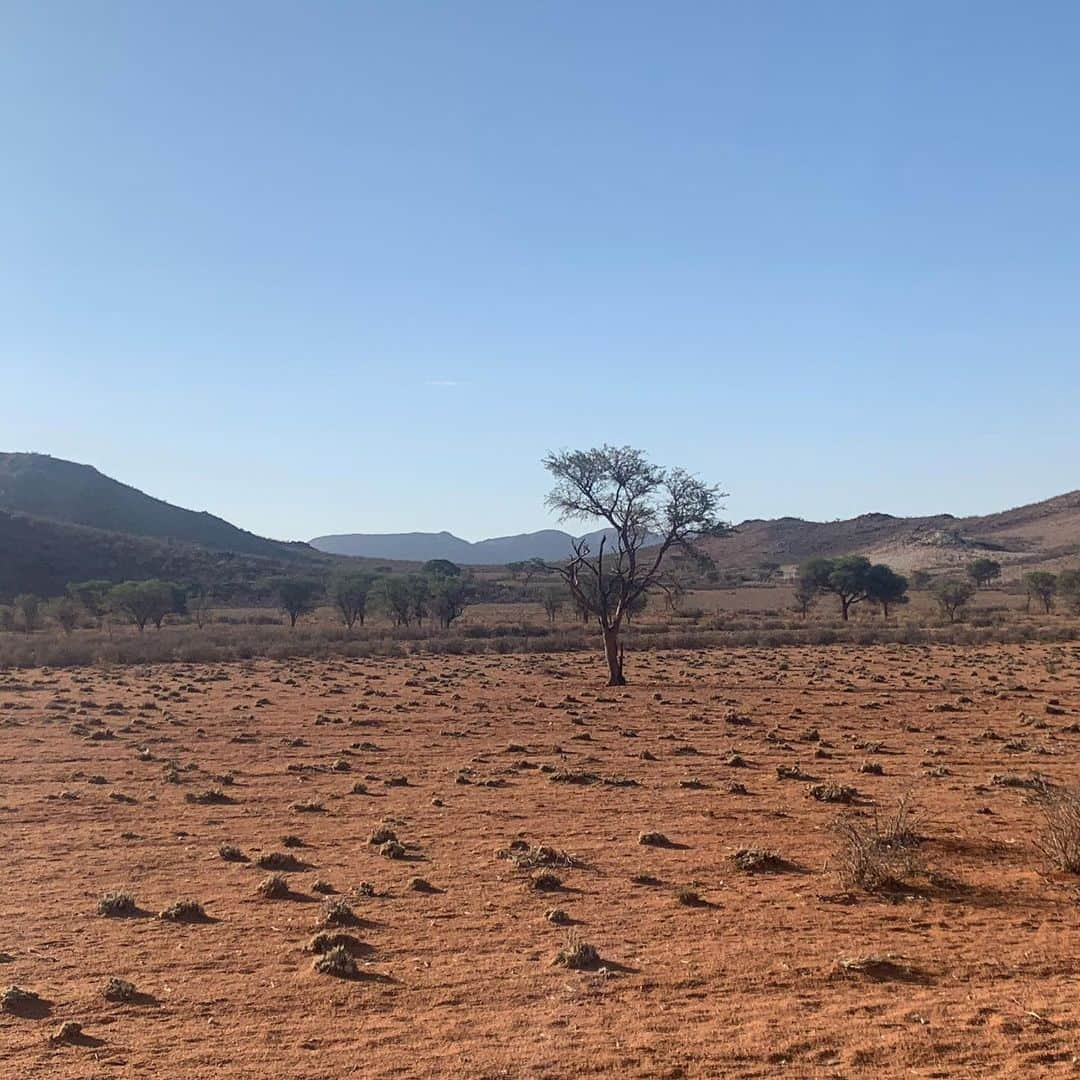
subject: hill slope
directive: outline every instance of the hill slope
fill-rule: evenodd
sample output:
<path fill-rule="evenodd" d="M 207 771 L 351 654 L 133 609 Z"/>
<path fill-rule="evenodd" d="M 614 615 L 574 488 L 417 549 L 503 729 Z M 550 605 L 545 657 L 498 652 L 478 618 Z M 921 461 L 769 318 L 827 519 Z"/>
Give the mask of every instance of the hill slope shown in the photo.
<path fill-rule="evenodd" d="M 339 534 L 314 538 L 310 543 L 315 549 L 332 554 L 408 560 L 448 559 L 461 565 L 494 566 L 536 558 L 554 561 L 566 558 L 570 553 L 573 535 L 560 530 L 542 530 L 537 532 L 487 539 L 471 543 L 448 532 L 391 534 Z M 591 542 L 598 543 L 605 530 L 600 530 L 585 535 Z"/>
<path fill-rule="evenodd" d="M 792 566 L 812 557 L 859 553 L 907 572 L 914 569 L 945 570 L 963 565 L 984 554 L 1003 562 L 1006 579 L 1035 567 L 1053 569 L 1080 561 L 1080 490 L 995 514 L 961 519 L 948 514 L 908 518 L 876 513 L 834 522 L 815 522 L 794 518 L 744 521 L 729 538 L 708 544 L 711 553 L 721 566 L 746 569 L 766 560 Z"/>
<path fill-rule="evenodd" d="M 0 509 L 44 519 L 116 533 L 196 544 L 216 550 L 286 559 L 303 558 L 314 553 L 306 545 L 285 543 L 259 537 L 208 513 L 180 508 L 105 476 L 92 467 L 39 454 L 23 453 L 0 453 Z"/>
<path fill-rule="evenodd" d="M 0 603 L 22 592 L 31 592 L 43 596 L 62 595 L 68 582 L 95 579 L 117 581 L 155 577 L 211 588 L 221 601 L 247 600 L 261 594 L 269 577 L 301 571 L 316 576 L 330 568 L 335 560 L 315 553 L 298 565 L 298 560 L 220 551 L 198 545 L 93 529 L 0 510 Z"/>

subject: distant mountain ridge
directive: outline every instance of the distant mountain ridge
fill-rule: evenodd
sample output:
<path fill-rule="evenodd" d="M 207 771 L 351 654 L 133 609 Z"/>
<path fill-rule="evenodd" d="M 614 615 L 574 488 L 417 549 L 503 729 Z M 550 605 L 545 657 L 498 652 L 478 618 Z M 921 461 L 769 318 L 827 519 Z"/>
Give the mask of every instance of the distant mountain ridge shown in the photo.
<path fill-rule="evenodd" d="M 430 533 L 419 532 L 398 534 L 341 534 L 316 537 L 309 542 L 312 547 L 328 554 L 422 561 L 433 559 L 446 559 L 462 565 L 503 565 L 535 558 L 553 561 L 566 558 L 571 552 L 571 544 L 575 537 L 565 531 L 548 529 L 535 532 L 487 539 L 474 542 L 467 541 L 448 532 Z M 584 534 L 595 546 L 608 529 Z"/>
<path fill-rule="evenodd" d="M 34 453 L 0 453 L 0 509 L 33 517 L 117 533 L 194 544 L 220 551 L 287 559 L 314 554 L 307 545 L 270 540 L 241 529 L 209 513 L 180 508 L 102 474 L 94 467 Z"/>
<path fill-rule="evenodd" d="M 113 581 L 158 576 L 214 588 L 222 599 L 264 595 L 266 579 L 285 573 L 326 578 L 358 557 L 373 572 L 388 563 L 402 573 L 431 558 L 446 558 L 463 565 L 497 566 L 536 557 L 555 562 L 570 553 L 571 534 L 555 529 L 470 543 L 449 533 L 351 534 L 316 538 L 312 545 L 261 538 L 213 515 L 177 507 L 103 475 L 94 468 L 40 454 L 0 452 L 0 603 L 22 591 L 58 596 L 67 582 L 100 577 Z M 791 569 L 810 556 L 859 553 L 906 573 L 911 570 L 957 571 L 979 554 L 1001 560 L 1007 581 L 1030 569 L 1058 570 L 1080 565 L 1080 490 L 987 516 L 960 518 L 947 514 L 904 518 L 876 512 L 845 520 L 815 522 L 792 517 L 744 521 L 726 538 L 704 542 L 720 568 L 742 571 L 770 561 Z M 602 532 L 586 534 L 595 546 Z"/>

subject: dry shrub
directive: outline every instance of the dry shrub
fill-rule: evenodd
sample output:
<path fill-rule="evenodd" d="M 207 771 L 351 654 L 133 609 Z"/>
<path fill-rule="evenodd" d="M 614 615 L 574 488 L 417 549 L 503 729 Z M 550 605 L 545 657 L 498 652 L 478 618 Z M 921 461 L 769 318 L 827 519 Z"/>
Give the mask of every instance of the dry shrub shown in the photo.
<path fill-rule="evenodd" d="M 912 851 L 922 840 L 915 827 L 909 796 L 905 795 L 898 803 L 895 811 L 884 817 L 876 814 L 869 820 L 848 817 L 838 822 L 835 828 L 842 842 L 835 858 L 840 878 L 847 887 L 856 887 L 872 893 L 894 892 L 903 888 L 903 877 L 916 870 Z"/>
<path fill-rule="evenodd" d="M 359 972 L 356 963 L 346 946 L 338 944 L 333 946 L 316 958 L 313 965 L 316 971 L 342 978 L 358 978 Z"/>
<path fill-rule="evenodd" d="M 562 850 L 545 845 L 530 846 L 525 841 L 515 840 L 507 848 L 496 851 L 496 858 L 511 860 L 517 869 L 522 870 L 557 867 L 572 868 L 579 864 L 575 857 Z"/>
<path fill-rule="evenodd" d="M 161 912 L 159 916 L 162 920 L 177 922 L 201 922 L 208 921 L 206 913 L 201 903 L 192 899 L 179 899 Z"/>
<path fill-rule="evenodd" d="M 555 958 L 555 963 L 573 970 L 587 970 L 597 967 L 600 961 L 599 953 L 595 947 L 581 940 L 576 933 L 570 932 L 564 945 Z"/>
<path fill-rule="evenodd" d="M 272 874 L 263 879 L 257 887 L 257 893 L 267 899 L 286 899 L 292 894 L 287 878 L 280 874 Z"/>
<path fill-rule="evenodd" d="M 350 906 L 345 900 L 341 898 L 328 902 L 324 909 L 321 920 L 321 925 L 325 927 L 342 927 L 355 926 L 359 924 L 359 920 Z"/>
<path fill-rule="evenodd" d="M 103 995 L 107 1001 L 123 1003 L 134 1001 L 137 995 L 137 991 L 135 985 L 129 981 L 116 977 L 112 977 L 103 989 Z"/>
<path fill-rule="evenodd" d="M 752 848 L 744 848 L 738 850 L 731 856 L 731 860 L 737 868 L 746 873 L 775 872 L 781 871 L 788 867 L 787 862 L 780 855 L 768 850 Z"/>
<path fill-rule="evenodd" d="M 124 892 L 111 892 L 106 894 L 99 900 L 98 907 L 99 914 L 110 917 L 130 916 L 136 914 L 138 910 L 136 902 L 132 895 Z"/>
<path fill-rule="evenodd" d="M 808 786 L 808 793 L 812 798 L 823 802 L 849 804 L 857 798 L 858 794 L 857 790 L 852 786 L 835 783 L 819 783 Z"/>
<path fill-rule="evenodd" d="M 1039 849 L 1056 869 L 1070 873 L 1080 873 L 1080 789 L 1072 788 L 1048 792 L 1041 803 L 1044 820 L 1040 836 L 1036 843 Z"/>

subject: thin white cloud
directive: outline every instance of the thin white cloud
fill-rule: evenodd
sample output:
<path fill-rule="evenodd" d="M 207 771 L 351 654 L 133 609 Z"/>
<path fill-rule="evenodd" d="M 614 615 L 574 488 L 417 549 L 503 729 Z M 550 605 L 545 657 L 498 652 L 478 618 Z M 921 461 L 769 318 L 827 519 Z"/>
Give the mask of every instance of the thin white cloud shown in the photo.
<path fill-rule="evenodd" d="M 434 387 L 455 387 L 461 384 L 458 380 L 441 378 L 431 379 L 426 380 L 426 385 Z"/>

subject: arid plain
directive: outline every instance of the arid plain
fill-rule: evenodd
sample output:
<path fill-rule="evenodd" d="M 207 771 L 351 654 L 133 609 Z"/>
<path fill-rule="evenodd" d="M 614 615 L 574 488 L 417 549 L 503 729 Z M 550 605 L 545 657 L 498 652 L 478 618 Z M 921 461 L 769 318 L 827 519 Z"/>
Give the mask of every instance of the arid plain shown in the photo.
<path fill-rule="evenodd" d="M 36 994 L 0 1013 L 3 1075 L 15 1077 L 427 1077 L 1035 1075 L 1076 1069 L 1079 882 L 1052 870 L 1038 846 L 1043 785 L 1075 782 L 1080 730 L 1080 647 L 1030 644 L 701 650 L 633 655 L 628 688 L 607 689 L 593 654 L 334 660 L 13 671 L 0 679 L 0 825 L 8 858 L 0 898 L 0 983 Z M 841 822 L 887 820 L 906 795 L 913 839 L 894 885 L 871 893 L 844 879 Z M 315 969 L 321 929 L 355 961 L 356 974 L 334 975 Z M 106 894 L 129 894 L 136 910 L 116 917 L 98 912 Z M 159 915 L 181 898 L 197 901 L 206 917 L 167 919 Z M 268 899 L 258 889 L 278 869 L 289 882 L 284 898 Z M 126 1002 L 105 998 L 110 979 L 131 984 Z M 556 961 L 575 943 L 583 970 Z M 775 855 L 756 866 L 744 849 Z"/>

